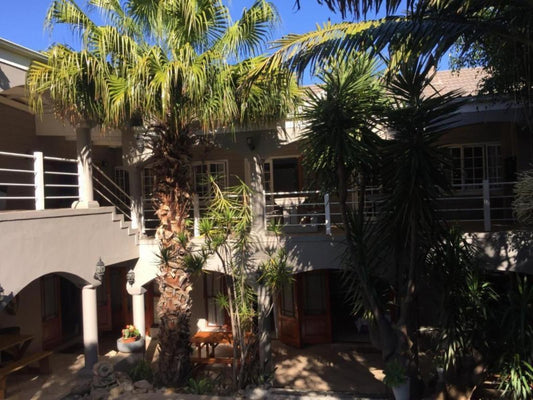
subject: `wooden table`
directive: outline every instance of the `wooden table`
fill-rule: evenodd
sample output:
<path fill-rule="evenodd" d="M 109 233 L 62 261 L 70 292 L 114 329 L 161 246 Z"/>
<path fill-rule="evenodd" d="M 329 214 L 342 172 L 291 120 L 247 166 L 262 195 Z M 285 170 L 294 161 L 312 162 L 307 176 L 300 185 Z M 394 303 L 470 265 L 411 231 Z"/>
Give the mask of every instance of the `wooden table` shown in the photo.
<path fill-rule="evenodd" d="M 233 342 L 233 337 L 231 331 L 198 331 L 191 339 L 191 343 L 197 347 L 198 353 L 198 357 L 202 359 L 202 348 L 205 347 L 206 351 L 206 358 L 214 357 L 215 348 L 221 343 L 230 344 Z M 208 350 L 211 346 L 211 352 Z"/>
<path fill-rule="evenodd" d="M 33 339 L 33 335 L 9 334 L 0 334 L 0 350 L 8 353 L 16 360 L 20 359 L 24 354 L 28 348 L 30 344 Z"/>

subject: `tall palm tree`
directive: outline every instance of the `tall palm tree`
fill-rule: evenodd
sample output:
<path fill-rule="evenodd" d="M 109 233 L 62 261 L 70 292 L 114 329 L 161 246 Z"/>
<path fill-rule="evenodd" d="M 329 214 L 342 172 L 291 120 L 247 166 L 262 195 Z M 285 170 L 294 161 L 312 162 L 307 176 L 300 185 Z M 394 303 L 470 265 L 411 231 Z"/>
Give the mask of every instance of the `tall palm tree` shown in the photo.
<path fill-rule="evenodd" d="M 191 302 L 190 297 L 191 286 L 188 269 L 182 263 L 187 252 L 185 223 L 190 205 L 190 150 L 199 134 L 215 133 L 218 128 L 282 116 L 297 97 L 293 92 L 295 87 L 290 80 L 283 81 L 259 76 L 252 81 L 243 78 L 262 58 L 258 55 L 277 16 L 275 9 L 268 1 L 259 0 L 249 9 L 244 9 L 239 20 L 232 21 L 227 7 L 220 1 L 167 0 L 156 2 L 149 0 L 89 0 L 89 4 L 100 11 L 105 24 L 99 25 L 72 0 L 54 0 L 46 17 L 49 24 L 67 24 L 80 34 L 82 50 L 78 51 L 55 45 L 48 51 L 49 62 L 32 64 L 28 79 L 32 105 L 38 109 L 44 96 L 50 96 L 62 116 L 72 109 L 80 119 L 88 117 L 105 126 L 129 129 L 142 122 L 150 133 L 154 160 L 155 186 L 154 190 L 156 211 L 161 223 L 157 233 L 162 244 L 159 284 L 161 295 L 158 311 L 161 320 L 159 368 L 163 384 L 176 384 L 184 380 L 189 368 L 189 323 Z M 82 85 L 88 85 L 93 91 L 82 92 Z"/>
<path fill-rule="evenodd" d="M 498 41 L 522 44 L 531 49 L 531 41 L 525 34 L 529 25 L 533 7 L 528 0 L 519 0 L 511 2 L 496 0 L 410 0 L 405 3 L 406 11 L 398 13 L 399 8 L 404 3 L 394 0 L 318 0 L 339 11 L 344 15 L 353 13 L 355 17 L 366 16 L 369 11 L 377 11 L 384 8 L 387 14 L 385 18 L 356 22 L 326 23 L 315 30 L 304 34 L 290 34 L 274 42 L 275 52 L 266 64 L 265 68 L 274 69 L 283 63 L 301 74 L 308 66 L 315 67 L 331 57 L 348 56 L 352 50 L 363 50 L 369 49 L 378 54 L 386 50 L 390 52 L 391 67 L 396 68 L 406 55 L 413 55 L 432 52 L 437 56 L 444 54 L 455 44 L 459 38 L 463 39 L 461 49 L 466 51 L 481 38 L 494 38 Z"/>

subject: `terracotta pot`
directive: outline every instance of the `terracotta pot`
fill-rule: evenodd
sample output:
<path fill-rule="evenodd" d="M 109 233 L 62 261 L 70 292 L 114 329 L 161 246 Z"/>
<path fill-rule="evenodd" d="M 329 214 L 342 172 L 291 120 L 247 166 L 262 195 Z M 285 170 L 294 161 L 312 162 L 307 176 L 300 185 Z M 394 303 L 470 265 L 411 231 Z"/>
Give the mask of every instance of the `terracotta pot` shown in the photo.
<path fill-rule="evenodd" d="M 122 342 L 125 343 L 129 343 L 134 342 L 139 339 L 138 335 L 137 337 L 121 338 Z"/>

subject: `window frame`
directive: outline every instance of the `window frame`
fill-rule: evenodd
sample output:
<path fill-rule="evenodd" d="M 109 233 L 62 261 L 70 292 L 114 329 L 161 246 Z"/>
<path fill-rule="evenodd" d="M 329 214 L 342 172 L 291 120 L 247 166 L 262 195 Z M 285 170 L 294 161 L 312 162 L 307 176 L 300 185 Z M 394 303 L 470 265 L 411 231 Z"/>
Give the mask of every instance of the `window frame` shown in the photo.
<path fill-rule="evenodd" d="M 503 161 L 501 147 L 501 143 L 497 142 L 475 142 L 471 143 L 452 144 L 444 146 L 452 162 L 452 168 L 449 174 L 450 182 L 453 190 L 468 191 L 477 191 L 482 189 L 483 182 L 485 179 L 489 179 L 491 184 L 503 182 Z M 482 172 L 482 176 L 480 181 L 475 181 L 471 183 L 467 183 L 466 180 L 467 176 L 465 166 L 465 148 L 481 148 Z M 452 154 L 453 149 L 459 149 L 460 153 L 459 154 L 460 165 L 459 169 L 460 173 L 460 182 L 454 184 L 456 169 L 454 165 L 454 158 Z M 489 165 L 489 148 L 496 148 L 497 150 L 498 157 L 496 165 Z M 489 177 L 489 173 L 495 171 L 497 172 L 497 176 Z M 470 167 L 475 171 L 475 166 Z"/>

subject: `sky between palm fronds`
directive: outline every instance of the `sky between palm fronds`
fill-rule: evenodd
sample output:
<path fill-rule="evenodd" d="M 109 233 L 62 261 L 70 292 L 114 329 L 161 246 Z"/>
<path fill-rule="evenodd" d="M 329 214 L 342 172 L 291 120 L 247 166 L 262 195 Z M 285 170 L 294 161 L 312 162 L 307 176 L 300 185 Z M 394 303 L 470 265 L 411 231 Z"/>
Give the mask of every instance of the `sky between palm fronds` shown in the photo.
<path fill-rule="evenodd" d="M 54 43 L 65 43 L 77 49 L 78 45 L 76 38 L 66 27 L 56 27 L 52 33 L 44 29 L 44 19 L 51 0 L 3 0 L 0 10 L 0 37 L 37 51 L 45 50 Z M 342 21 L 340 14 L 332 12 L 327 6 L 318 4 L 317 0 L 300 0 L 301 8 L 297 10 L 294 0 L 272 0 L 278 9 L 281 19 L 280 26 L 272 33 L 272 39 L 277 39 L 289 33 L 304 33 L 315 29 L 317 25 L 330 21 L 334 23 Z M 232 15 L 238 16 L 244 7 L 249 8 L 255 0 L 231 0 L 225 2 L 230 8 Z M 444 59 L 440 66 L 442 70 L 448 68 L 448 60 Z M 313 79 L 308 75 L 304 79 L 305 84 L 312 83 Z M 79 0 L 78 4 L 85 4 L 86 0 Z M 376 17 L 371 15 L 367 18 Z"/>

